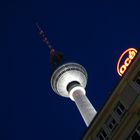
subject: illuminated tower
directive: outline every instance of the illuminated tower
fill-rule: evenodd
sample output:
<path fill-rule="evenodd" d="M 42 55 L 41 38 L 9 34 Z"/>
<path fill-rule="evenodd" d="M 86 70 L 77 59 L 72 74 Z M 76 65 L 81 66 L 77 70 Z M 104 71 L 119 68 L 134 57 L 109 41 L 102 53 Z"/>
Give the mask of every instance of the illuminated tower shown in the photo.
<path fill-rule="evenodd" d="M 44 34 L 40 27 L 38 27 L 40 31 L 41 36 L 44 38 L 45 44 L 46 42 L 50 49 L 51 59 L 51 64 L 53 68 L 53 72 L 51 78 L 51 86 L 54 92 L 61 96 L 70 98 L 73 102 L 74 101 L 80 112 L 87 126 L 89 126 L 89 125 L 95 116 L 96 115 L 96 111 L 88 99 L 86 95 L 85 86 L 86 88 L 87 80 L 87 73 L 84 67 L 81 65 L 77 63 L 73 62 L 63 62 L 63 55 L 60 53 L 56 53 L 54 49 L 51 46 L 47 38 Z"/>
<path fill-rule="evenodd" d="M 85 122 L 88 127 L 90 123 L 93 119 L 96 114 L 96 111 L 86 96 L 86 92 L 85 89 L 87 82 L 87 73 L 83 66 L 77 63 L 76 63 L 71 62 L 60 65 L 53 73 L 51 79 L 51 85 L 54 92 L 61 96 L 65 97 L 69 97 L 71 100 L 75 102 Z"/>

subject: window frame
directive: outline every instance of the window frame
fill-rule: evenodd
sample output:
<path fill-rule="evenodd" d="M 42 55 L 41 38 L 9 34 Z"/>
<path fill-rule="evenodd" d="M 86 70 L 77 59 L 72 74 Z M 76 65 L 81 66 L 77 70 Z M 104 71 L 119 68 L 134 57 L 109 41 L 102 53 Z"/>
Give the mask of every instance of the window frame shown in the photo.
<path fill-rule="evenodd" d="M 134 81 L 139 88 L 140 88 L 140 82 L 139 84 L 140 80 L 140 71 L 139 71 L 134 80 Z M 139 82 L 136 81 L 139 80 Z"/>
<path fill-rule="evenodd" d="M 97 140 L 101 140 L 100 137 L 101 136 L 103 140 L 107 140 L 108 136 L 106 131 L 102 128 L 101 128 L 96 137 L 97 137 Z M 107 136 L 104 135 L 105 133 L 106 135 Z M 104 134 L 103 135 L 103 133 L 104 133 Z"/>
<path fill-rule="evenodd" d="M 128 140 L 133 140 L 133 138 L 131 138 L 135 135 L 133 134 L 137 134 L 140 138 L 140 121 L 138 124 L 132 132 L 130 136 L 129 138 L 128 136 Z"/>
<path fill-rule="evenodd" d="M 106 122 L 106 126 L 108 130 L 112 133 L 117 126 L 118 124 L 117 120 L 111 116 L 110 115 Z M 115 122 L 116 123 L 113 122 L 114 120 Z M 112 128 L 109 127 L 112 126 Z"/>
<path fill-rule="evenodd" d="M 119 101 L 115 108 L 114 109 L 115 114 L 120 118 L 118 119 L 122 119 L 126 112 L 126 109 L 124 105 Z M 118 112 L 119 110 L 120 112 L 121 113 Z"/>

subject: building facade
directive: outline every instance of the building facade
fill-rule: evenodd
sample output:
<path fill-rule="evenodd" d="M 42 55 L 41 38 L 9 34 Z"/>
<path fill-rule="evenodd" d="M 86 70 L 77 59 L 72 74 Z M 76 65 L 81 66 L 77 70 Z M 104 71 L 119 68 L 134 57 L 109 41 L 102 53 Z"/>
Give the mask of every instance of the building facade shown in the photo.
<path fill-rule="evenodd" d="M 140 140 L 140 52 L 138 52 L 137 55 L 125 73 L 117 86 L 103 107 L 100 111 L 96 116 L 88 128 L 82 139 L 83 140 Z"/>

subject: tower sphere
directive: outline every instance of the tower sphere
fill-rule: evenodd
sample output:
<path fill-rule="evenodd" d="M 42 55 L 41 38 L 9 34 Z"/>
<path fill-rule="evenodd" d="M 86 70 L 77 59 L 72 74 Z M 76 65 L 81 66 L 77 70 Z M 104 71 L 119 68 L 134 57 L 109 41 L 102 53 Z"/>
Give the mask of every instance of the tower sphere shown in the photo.
<path fill-rule="evenodd" d="M 51 79 L 51 84 L 52 88 L 56 94 L 57 92 L 57 94 L 65 97 L 69 97 L 68 86 L 70 84 L 73 82 L 78 83 L 81 87 L 85 88 L 87 83 L 87 73 L 84 67 L 81 65 L 77 63 L 71 62 L 63 64 L 56 69 L 53 73 Z"/>

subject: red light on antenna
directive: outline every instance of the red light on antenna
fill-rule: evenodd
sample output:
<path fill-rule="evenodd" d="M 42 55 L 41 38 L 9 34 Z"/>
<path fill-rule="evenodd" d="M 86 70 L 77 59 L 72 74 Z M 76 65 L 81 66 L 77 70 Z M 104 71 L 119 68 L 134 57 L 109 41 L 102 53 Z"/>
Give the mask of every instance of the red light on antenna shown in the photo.
<path fill-rule="evenodd" d="M 125 51 L 123 53 L 120 57 L 117 64 L 117 71 L 120 76 L 122 76 L 125 72 L 130 64 L 136 55 L 137 51 L 137 50 L 133 48 L 130 48 Z M 121 64 L 122 60 L 123 60 L 124 56 L 128 56 L 127 57 L 124 62 L 122 66 Z"/>
<path fill-rule="evenodd" d="M 55 52 L 55 49 L 51 48 L 50 53 L 52 56 Z"/>

